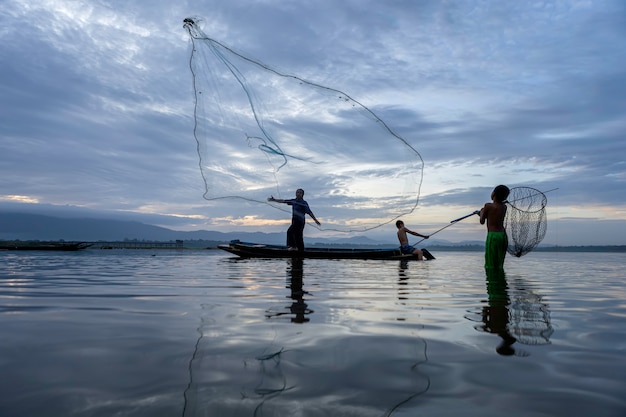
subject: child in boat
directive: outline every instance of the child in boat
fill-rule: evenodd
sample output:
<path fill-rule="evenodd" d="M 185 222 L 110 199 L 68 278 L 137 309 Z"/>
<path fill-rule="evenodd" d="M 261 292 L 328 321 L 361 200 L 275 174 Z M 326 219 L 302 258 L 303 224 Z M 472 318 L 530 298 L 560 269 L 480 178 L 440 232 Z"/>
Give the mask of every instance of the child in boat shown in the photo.
<path fill-rule="evenodd" d="M 508 244 L 508 240 L 504 225 L 504 221 L 507 207 L 505 203 L 510 191 L 508 187 L 504 185 L 498 185 L 493 190 L 491 195 L 492 203 L 486 203 L 479 213 L 481 225 L 487 223 L 487 234 L 485 246 L 485 270 L 499 270 L 503 269 L 504 261 Z"/>
<path fill-rule="evenodd" d="M 400 243 L 400 249 L 403 254 L 412 254 L 417 257 L 418 260 L 423 260 L 424 254 L 421 250 L 414 247 L 409 244 L 408 238 L 407 234 L 409 234 L 427 239 L 429 238 L 429 236 L 418 233 L 406 228 L 402 220 L 398 220 L 395 225 L 398 229 L 397 235 Z"/>

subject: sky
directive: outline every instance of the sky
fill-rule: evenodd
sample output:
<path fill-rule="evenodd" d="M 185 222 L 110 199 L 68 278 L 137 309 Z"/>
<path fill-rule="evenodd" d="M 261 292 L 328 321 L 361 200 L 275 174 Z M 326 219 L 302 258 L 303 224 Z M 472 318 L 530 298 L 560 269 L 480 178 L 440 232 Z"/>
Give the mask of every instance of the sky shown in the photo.
<path fill-rule="evenodd" d="M 410 1 L 328 0 L 132 1 L 3 0 L 0 17 L 0 210 L 44 213 L 61 216 L 100 217 L 134 220 L 178 230 L 279 231 L 288 228 L 290 213 L 237 199 L 208 201 L 194 129 L 198 111 L 190 63 L 192 41 L 182 21 L 191 16 L 208 37 L 279 72 L 341 91 L 373 112 L 419 155 L 418 184 L 407 191 L 409 197 L 417 191 L 417 207 L 401 216 L 409 228 L 428 234 L 483 206 L 495 185 L 526 186 L 546 192 L 548 231 L 543 243 L 562 245 L 625 245 L 626 237 L 626 6 L 623 1 Z M 305 236 L 331 236 L 337 233 L 325 224 L 347 220 L 362 207 L 390 207 L 393 184 L 366 185 L 368 178 L 353 176 L 340 192 L 323 188 L 339 165 L 319 167 L 320 182 L 303 175 L 300 185 L 322 228 L 309 221 Z M 377 142 L 346 131 L 336 141 L 352 151 L 353 162 L 396 169 L 400 157 L 392 142 Z M 436 233 L 438 238 L 455 242 L 484 239 L 485 229 L 474 216 Z M 235 154 L 247 146 L 235 145 L 214 140 L 205 156 Z M 305 118 L 271 120 L 296 134 L 308 129 Z M 395 224 L 389 223 L 363 233 L 374 238 L 395 235 Z M 278 198 L 292 198 L 295 184 L 286 180 Z M 348 198 L 352 187 L 358 188 L 358 200 Z M 209 136 L 215 131 L 205 119 L 203 127 Z M 261 192 L 273 188 L 259 177 Z M 212 70 L 199 68 L 210 83 Z M 229 118 L 233 111 L 225 102 L 222 109 Z M 250 172 L 261 171 L 251 159 Z M 375 220 L 381 225 L 393 216 Z"/>

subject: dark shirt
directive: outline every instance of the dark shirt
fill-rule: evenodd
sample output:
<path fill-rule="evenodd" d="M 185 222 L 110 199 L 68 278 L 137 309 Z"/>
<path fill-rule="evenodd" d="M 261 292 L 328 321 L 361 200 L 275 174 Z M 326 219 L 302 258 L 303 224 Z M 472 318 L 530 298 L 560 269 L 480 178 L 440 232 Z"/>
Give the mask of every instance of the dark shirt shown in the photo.
<path fill-rule="evenodd" d="M 308 204 L 305 200 L 291 199 L 289 200 L 285 200 L 285 203 L 292 206 L 292 217 L 297 218 L 304 222 L 305 216 L 307 214 L 311 215 L 311 211 Z"/>

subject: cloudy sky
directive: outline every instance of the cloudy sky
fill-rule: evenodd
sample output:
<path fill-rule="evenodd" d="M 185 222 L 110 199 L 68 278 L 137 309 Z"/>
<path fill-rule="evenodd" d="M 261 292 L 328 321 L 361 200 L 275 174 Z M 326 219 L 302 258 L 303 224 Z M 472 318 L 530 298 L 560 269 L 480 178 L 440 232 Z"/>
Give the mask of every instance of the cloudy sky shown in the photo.
<path fill-rule="evenodd" d="M 374 221 L 381 223 L 392 217 L 392 197 L 409 197 L 418 192 L 417 208 L 403 218 L 409 227 L 427 234 L 484 205 L 494 185 L 527 186 L 548 192 L 548 233 L 544 242 L 563 245 L 626 244 L 626 4 L 622 1 L 408 1 L 331 0 L 129 1 L 4 0 L 0 13 L 0 209 L 130 219 L 180 230 L 285 230 L 290 214 L 262 203 L 207 200 L 204 178 L 214 170 L 200 168 L 194 113 L 203 116 L 202 133 L 211 136 L 211 107 L 197 108 L 190 62 L 192 42 L 182 20 L 192 16 L 206 36 L 277 71 L 343 92 L 384 121 L 422 160 L 410 175 L 418 185 L 406 188 L 379 176 L 382 166 L 394 171 L 408 162 L 400 144 L 366 137 L 362 126 L 351 132 L 336 124 L 332 135 L 337 144 L 321 142 L 328 155 L 350 154 L 351 163 L 317 161 L 319 181 L 304 175 L 298 181 L 287 175 L 277 186 L 259 173 L 258 184 L 247 184 L 265 196 L 270 189 L 277 197 L 291 198 L 296 185 L 306 189 L 306 197 L 323 227 L 317 231 L 309 221 L 307 235 L 334 234 L 329 225 L 361 220 L 363 206 L 387 213 Z M 484 238 L 484 230 L 474 216 L 442 231 L 436 237 L 453 241 Z M 307 117 L 275 118 L 270 109 L 266 114 L 268 127 L 282 126 L 281 136 L 315 130 L 326 137 Z M 235 156 L 251 147 L 249 143 L 210 141 L 203 158 Z M 281 144 L 295 163 L 325 154 L 306 141 Z M 395 226 L 389 224 L 367 232 L 372 237 L 395 234 Z M 232 120 L 231 94 L 220 102 L 224 117 Z M 207 83 L 220 72 L 197 66 Z M 357 169 L 360 160 L 362 171 L 379 169 L 371 178 Z M 341 181 L 337 180 L 338 167 L 346 167 Z M 252 172 L 264 172 L 262 167 L 250 166 Z M 367 179 L 385 179 L 369 186 Z M 255 98 L 264 100 L 262 87 Z"/>

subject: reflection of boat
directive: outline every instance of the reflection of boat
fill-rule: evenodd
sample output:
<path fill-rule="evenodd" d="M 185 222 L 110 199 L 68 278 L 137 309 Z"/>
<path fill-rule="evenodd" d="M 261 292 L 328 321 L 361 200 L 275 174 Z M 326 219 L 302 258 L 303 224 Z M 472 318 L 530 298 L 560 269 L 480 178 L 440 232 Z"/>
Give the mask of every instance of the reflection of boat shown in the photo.
<path fill-rule="evenodd" d="M 234 240 L 227 244 L 218 245 L 219 248 L 243 258 L 306 258 L 329 259 L 364 259 L 387 260 L 406 260 L 415 259 L 413 255 L 408 255 L 402 254 L 399 248 L 376 249 L 360 248 L 307 248 L 303 251 L 292 251 L 283 246 L 242 242 L 238 240 Z M 435 259 L 427 250 L 423 249 L 425 259 Z"/>
<path fill-rule="evenodd" d="M 92 246 L 92 243 L 80 242 L 13 242 L 9 244 L 5 243 L 5 244 L 0 245 L 0 250 L 24 250 L 67 251 L 77 251 Z"/>

